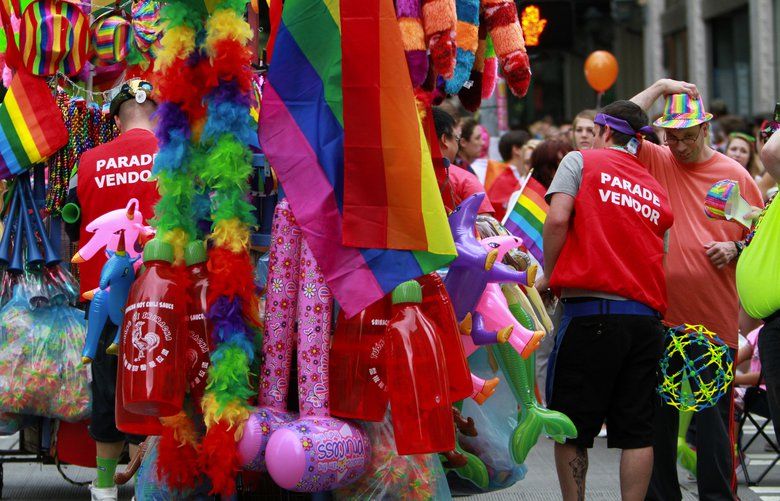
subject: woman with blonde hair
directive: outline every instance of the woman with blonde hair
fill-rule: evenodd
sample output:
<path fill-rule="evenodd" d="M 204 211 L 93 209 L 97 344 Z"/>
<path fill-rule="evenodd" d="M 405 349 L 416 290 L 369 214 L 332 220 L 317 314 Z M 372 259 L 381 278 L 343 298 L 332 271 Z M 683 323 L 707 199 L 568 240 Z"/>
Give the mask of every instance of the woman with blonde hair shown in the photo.
<path fill-rule="evenodd" d="M 756 148 L 756 138 L 746 133 L 738 132 L 733 132 L 729 134 L 725 150 L 725 155 L 735 160 L 747 170 L 756 181 L 760 180 L 763 173 L 763 169 Z"/>
<path fill-rule="evenodd" d="M 594 122 L 597 111 L 590 109 L 586 109 L 576 115 L 572 123 L 572 129 L 573 145 L 576 150 L 584 150 L 592 148 L 595 140 L 595 126 Z"/>

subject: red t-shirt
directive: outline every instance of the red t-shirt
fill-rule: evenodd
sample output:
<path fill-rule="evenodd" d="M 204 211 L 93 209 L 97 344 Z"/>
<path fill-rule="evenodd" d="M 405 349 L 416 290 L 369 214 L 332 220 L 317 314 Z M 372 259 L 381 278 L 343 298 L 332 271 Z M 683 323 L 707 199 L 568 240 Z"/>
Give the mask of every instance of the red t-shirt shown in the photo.
<path fill-rule="evenodd" d="M 748 231 L 737 223 L 711 219 L 705 215 L 704 200 L 707 192 L 715 182 L 725 179 L 738 181 L 741 194 L 750 205 L 763 206 L 761 194 L 748 171 L 735 161 L 716 151 L 708 161 L 692 164 L 678 163 L 668 147 L 659 146 L 644 140 L 638 154 L 639 160 L 648 167 L 650 172 L 668 192 L 671 206 L 675 216 L 675 223 L 670 232 L 668 253 L 665 262 L 669 305 L 665 319 L 670 324 L 677 325 L 685 323 L 704 326 L 715 333 L 732 348 L 738 348 L 738 319 L 739 305 L 735 280 L 736 260 L 719 270 L 711 263 L 704 246 L 709 242 L 738 241 L 744 239 Z"/>
<path fill-rule="evenodd" d="M 487 194 L 489 199 L 495 210 L 495 218 L 501 221 L 504 217 L 508 209 L 507 205 L 513 193 L 520 189 L 521 185 L 511 168 L 507 168 L 496 178 L 488 190 Z"/>
<path fill-rule="evenodd" d="M 153 209 L 159 198 L 156 181 L 150 181 L 153 163 L 158 149 L 157 140 L 153 132 L 143 129 L 131 129 L 110 142 L 84 152 L 79 159 L 77 174 L 77 195 L 81 209 L 80 236 L 79 244 L 84 245 L 93 234 L 86 232 L 86 226 L 95 219 L 110 211 L 125 208 L 130 199 L 135 198 L 139 201 L 139 211 L 143 214 L 145 224 L 153 215 Z M 81 294 L 98 286 L 101 270 L 106 261 L 105 253 L 101 251 L 79 266 Z"/>
<path fill-rule="evenodd" d="M 445 169 L 440 167 L 435 168 L 437 179 L 444 204 L 447 209 L 452 210 L 465 199 L 476 193 L 482 193 L 486 192 L 485 188 L 479 181 L 475 175 L 462 168 L 452 165 L 449 168 L 449 183 L 445 182 L 447 178 L 444 176 Z M 486 196 L 479 208 L 479 213 L 483 213 L 492 214 L 495 210 Z M 449 164 L 446 160 L 444 164 Z"/>

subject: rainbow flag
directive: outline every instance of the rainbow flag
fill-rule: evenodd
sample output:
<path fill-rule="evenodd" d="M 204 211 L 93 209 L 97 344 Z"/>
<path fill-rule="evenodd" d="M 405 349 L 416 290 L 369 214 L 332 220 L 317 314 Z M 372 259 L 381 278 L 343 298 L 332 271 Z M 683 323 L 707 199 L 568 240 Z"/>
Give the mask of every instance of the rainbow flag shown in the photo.
<path fill-rule="evenodd" d="M 407 96 L 402 91 L 406 86 L 380 83 L 379 79 L 390 79 L 388 70 L 399 71 L 391 79 L 410 81 L 407 67 L 382 66 L 385 61 L 404 60 L 403 47 L 387 40 L 400 35 L 391 0 L 287 0 L 273 35 L 273 52 L 265 85 L 260 120 L 260 140 L 264 151 L 277 173 L 296 218 L 337 300 L 348 315 L 356 314 L 402 282 L 434 270 L 450 262 L 456 254 L 419 120 L 413 111 L 414 99 L 409 82 Z M 372 59 L 360 61 L 367 75 L 357 75 L 360 57 Z M 397 123 L 389 123 L 396 119 L 407 125 L 402 134 Z M 357 60 L 352 51 L 363 51 Z"/>
<path fill-rule="evenodd" d="M 343 123 L 344 131 L 344 163 L 343 244 L 356 247 L 426 250 L 439 254 L 453 253 L 449 228 L 434 172 L 431 156 L 417 110 L 400 30 L 392 2 L 387 0 L 350 0 L 341 2 Z"/>
<path fill-rule="evenodd" d="M 544 198 L 546 190 L 538 181 L 529 177 L 524 187 L 513 195 L 508 204 L 513 209 L 507 212 L 502 223 L 509 232 L 522 239 L 525 246 L 538 262 L 543 267 L 543 247 L 542 230 L 549 207 Z"/>
<path fill-rule="evenodd" d="M 20 69 L 14 76 L 0 109 L 0 179 L 5 179 L 24 171 L 34 164 L 44 160 L 66 144 L 68 140 L 68 134 L 61 113 L 45 80 L 30 75 Z"/>

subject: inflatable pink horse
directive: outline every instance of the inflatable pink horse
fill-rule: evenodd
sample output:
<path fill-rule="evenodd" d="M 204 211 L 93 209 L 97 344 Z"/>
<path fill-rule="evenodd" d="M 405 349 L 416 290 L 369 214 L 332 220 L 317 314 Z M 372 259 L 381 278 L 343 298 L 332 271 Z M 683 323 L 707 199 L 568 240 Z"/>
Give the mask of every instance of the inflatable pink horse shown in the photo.
<path fill-rule="evenodd" d="M 124 231 L 124 248 L 131 259 L 137 257 L 140 253 L 135 244 L 141 235 L 147 236 L 154 229 L 145 225 L 143 215 L 139 209 L 139 203 L 137 199 L 131 198 L 125 208 L 108 212 L 90 222 L 85 228 L 88 233 L 92 233 L 91 237 L 78 251 L 72 258 L 71 263 L 81 263 L 90 259 L 103 248 L 113 251 L 117 250 L 120 237 Z"/>
<path fill-rule="evenodd" d="M 520 324 L 509 311 L 508 304 L 499 283 L 488 283 L 476 305 L 474 317 L 468 317 L 462 329 L 469 334 L 461 337 L 467 357 L 476 351 L 479 346 L 499 342 L 508 342 L 520 356 L 526 359 L 536 350 L 545 334 L 543 331 L 531 331 Z M 480 243 L 487 252 L 497 251 L 496 261 L 500 262 L 509 251 L 520 247 L 522 243 L 519 238 L 512 236 L 499 236 L 482 239 Z M 494 393 L 495 384 L 493 380 L 487 381 L 472 374 L 472 382 L 474 389 L 472 396 L 476 402 L 481 404 Z M 533 285 L 536 270 L 534 266 L 528 270 L 528 284 Z"/>
<path fill-rule="evenodd" d="M 123 248 L 134 265 L 134 271 L 137 273 L 142 264 L 141 246 L 135 244 L 141 239 L 145 241 L 154 235 L 155 229 L 144 224 L 144 218 L 137 199 L 133 198 L 128 201 L 126 208 L 114 210 L 100 216 L 89 223 L 85 228 L 88 233 L 92 233 L 91 237 L 77 252 L 71 259 L 71 263 L 82 263 L 87 261 L 103 249 L 115 252 L 119 249 L 119 239 L 124 237 Z M 84 299 L 91 300 L 100 289 L 96 288 L 83 294 Z"/>

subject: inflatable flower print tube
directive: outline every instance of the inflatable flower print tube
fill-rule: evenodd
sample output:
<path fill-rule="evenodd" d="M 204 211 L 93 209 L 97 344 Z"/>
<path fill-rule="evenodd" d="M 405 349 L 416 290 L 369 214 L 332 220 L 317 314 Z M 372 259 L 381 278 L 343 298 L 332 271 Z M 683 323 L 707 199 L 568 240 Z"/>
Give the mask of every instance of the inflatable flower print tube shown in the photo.
<path fill-rule="evenodd" d="M 333 306 L 331 293 L 285 199 L 278 205 L 275 213 L 266 304 L 266 329 L 259 410 L 252 415 L 239 445 L 246 468 L 266 469 L 277 484 L 286 489 L 301 492 L 321 492 L 348 485 L 364 474 L 370 461 L 370 441 L 361 426 L 329 416 L 328 364 Z M 292 348 L 297 345 L 299 404 L 300 413 L 297 418 L 286 410 L 292 359 Z"/>

